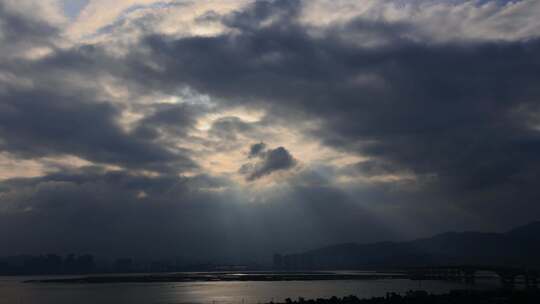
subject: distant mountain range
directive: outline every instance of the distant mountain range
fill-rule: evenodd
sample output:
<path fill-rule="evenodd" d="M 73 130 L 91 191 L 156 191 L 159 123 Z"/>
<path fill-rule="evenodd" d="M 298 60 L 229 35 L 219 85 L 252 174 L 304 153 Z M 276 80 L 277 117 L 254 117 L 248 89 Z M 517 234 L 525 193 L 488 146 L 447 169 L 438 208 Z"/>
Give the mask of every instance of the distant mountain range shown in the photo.
<path fill-rule="evenodd" d="M 511 230 L 505 233 L 457 232 L 450 232 L 406 242 L 384 242 L 365 244 L 349 243 L 330 246 L 297 254 L 279 255 L 274 255 L 274 267 L 280 269 L 359 269 L 405 267 L 415 267 L 440 265 L 472 265 L 526 267 L 540 268 L 540 220 Z"/>

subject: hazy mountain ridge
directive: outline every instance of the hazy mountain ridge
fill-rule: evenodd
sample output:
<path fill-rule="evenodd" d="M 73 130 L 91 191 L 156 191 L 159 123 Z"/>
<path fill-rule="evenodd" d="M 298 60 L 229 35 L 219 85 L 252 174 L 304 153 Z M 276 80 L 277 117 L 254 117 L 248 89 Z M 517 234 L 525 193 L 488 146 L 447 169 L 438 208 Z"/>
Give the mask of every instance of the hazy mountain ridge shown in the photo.
<path fill-rule="evenodd" d="M 463 232 L 449 232 L 425 238 L 404 242 L 383 242 L 366 244 L 348 243 L 334 245 L 313 250 L 298 254 L 279 256 L 274 261 L 276 267 L 288 269 L 298 268 L 321 269 L 352 269 L 357 268 L 415 266 L 465 264 L 519 266 L 529 266 L 540 267 L 540 220 L 511 230 L 505 233 Z"/>

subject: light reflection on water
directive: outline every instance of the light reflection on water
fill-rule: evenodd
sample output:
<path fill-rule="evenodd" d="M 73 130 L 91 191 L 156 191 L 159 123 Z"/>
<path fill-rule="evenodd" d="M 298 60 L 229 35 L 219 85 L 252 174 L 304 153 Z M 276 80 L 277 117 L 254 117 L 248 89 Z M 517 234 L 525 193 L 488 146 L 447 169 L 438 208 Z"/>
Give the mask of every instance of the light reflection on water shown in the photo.
<path fill-rule="evenodd" d="M 398 292 L 402 293 L 412 289 L 424 289 L 434 293 L 442 293 L 454 289 L 477 288 L 489 288 L 497 285 L 497 280 L 491 279 L 485 279 L 480 281 L 473 287 L 461 283 L 437 281 L 413 281 L 405 279 L 394 279 L 331 281 L 288 281 L 226 282 L 192 282 L 170 283 L 126 283 L 104 284 L 38 284 L 20 283 L 29 278 L 15 277 L 0 277 L 0 304 L 71 304 L 75 303 L 82 304 L 99 303 L 108 304 L 187 303 L 224 304 L 241 304 L 264 303 L 273 301 L 282 301 L 286 298 L 327 298 L 333 296 L 355 295 L 361 297 L 383 296 L 388 292 Z"/>

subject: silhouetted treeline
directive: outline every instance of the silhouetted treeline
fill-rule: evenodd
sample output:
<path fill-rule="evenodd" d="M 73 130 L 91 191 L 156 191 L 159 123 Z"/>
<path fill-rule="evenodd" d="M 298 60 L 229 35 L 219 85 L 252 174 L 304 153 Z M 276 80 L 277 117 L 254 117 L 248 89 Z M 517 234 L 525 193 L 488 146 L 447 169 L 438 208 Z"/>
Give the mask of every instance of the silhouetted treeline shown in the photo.
<path fill-rule="evenodd" d="M 368 299 L 360 299 L 355 296 L 347 296 L 342 298 L 334 297 L 327 299 L 306 300 L 302 298 L 296 300 L 286 299 L 284 303 L 276 303 L 279 304 L 448 304 L 452 303 L 467 304 L 490 304 L 494 303 L 501 304 L 535 304 L 540 303 L 540 292 L 537 290 L 524 290 L 516 291 L 502 290 L 482 291 L 456 290 L 445 294 L 437 295 L 429 294 L 425 291 L 410 291 L 403 295 L 393 293 L 389 293 L 384 297 L 376 297 Z M 276 304 L 272 302 L 269 304 Z"/>
<path fill-rule="evenodd" d="M 70 254 L 64 257 L 54 254 L 52 254 L 35 256 L 25 255 L 2 258 L 0 258 L 0 274 L 5 275 L 28 275 L 51 274 L 84 274 L 96 272 L 96 267 L 94 257 L 88 254 L 78 255 Z"/>

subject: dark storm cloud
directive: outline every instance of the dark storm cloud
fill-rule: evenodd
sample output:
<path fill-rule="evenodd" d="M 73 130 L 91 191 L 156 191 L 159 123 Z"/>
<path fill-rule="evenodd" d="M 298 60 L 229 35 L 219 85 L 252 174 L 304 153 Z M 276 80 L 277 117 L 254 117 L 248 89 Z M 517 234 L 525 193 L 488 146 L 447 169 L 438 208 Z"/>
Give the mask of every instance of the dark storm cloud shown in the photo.
<path fill-rule="evenodd" d="M 25 158 L 55 155 L 69 154 L 76 155 L 84 159 L 100 163 L 113 164 L 135 168 L 144 168 L 152 170 L 166 170 L 173 165 L 178 169 L 193 167 L 194 165 L 188 157 L 182 154 L 170 151 L 158 145 L 129 134 L 122 130 L 116 122 L 119 111 L 116 107 L 109 103 L 84 100 L 84 95 L 72 96 L 64 96 L 59 92 L 50 92 L 41 90 L 23 91 L 14 90 L 6 92 L 0 92 L 1 103 L 0 122 L 1 149 Z"/>
<path fill-rule="evenodd" d="M 0 183 L 0 240 L 5 253 L 38 252 L 101 252 L 107 255 L 200 255 L 207 253 L 231 257 L 242 251 L 245 257 L 266 256 L 272 251 L 305 249 L 337 242 L 384 240 L 396 236 L 388 227 L 416 236 L 458 227 L 505 228 L 528 221 L 540 214 L 538 182 L 540 178 L 540 107 L 540 41 L 474 42 L 433 43 L 410 24 L 360 20 L 331 24 L 325 28 L 312 28 L 297 21 L 304 4 L 300 1 L 259 1 L 228 16 L 208 15 L 207 21 L 220 21 L 232 30 L 213 36 L 181 37 L 150 33 L 131 45 L 124 56 L 113 56 L 100 44 L 52 50 L 52 54 L 40 59 L 0 62 L 0 149 L 22 158 L 71 154 L 96 163 L 122 166 L 122 171 L 108 172 L 99 166 L 72 171 L 62 168 L 41 178 L 8 180 Z M 249 204 L 252 198 L 226 179 L 203 174 L 187 178 L 177 174 L 195 166 L 189 152 L 169 143 L 184 138 L 205 109 L 187 106 L 158 104 L 146 107 L 141 120 L 134 123 L 133 131 L 124 130 L 118 122 L 126 109 L 103 98 L 97 81 L 107 75 L 127 86 L 130 96 L 141 94 L 174 94 L 186 87 L 211 96 L 221 110 L 233 106 L 266 110 L 267 125 L 251 124 L 233 116 L 215 120 L 208 135 L 232 142 L 258 128 L 277 123 L 293 128 L 304 122 L 314 122 L 308 136 L 340 151 L 370 157 L 351 169 L 367 176 L 415 174 L 419 181 L 335 186 L 341 173 L 330 165 L 292 175 L 286 188 L 253 194 L 266 204 Z M 295 168 L 297 161 L 285 147 L 270 149 L 259 144 L 248 151 L 251 163 L 240 169 L 248 181 L 275 173 Z M 37 27 L 31 20 L 20 19 L 0 7 L 1 31 L 9 31 L 9 39 L 27 41 L 29 45 L 51 45 L 57 29 Z M 20 53 L 24 44 L 14 43 L 9 50 L 0 46 L 1 55 Z M 134 169 L 146 169 L 161 173 L 153 177 L 137 174 Z"/>
<path fill-rule="evenodd" d="M 19 55 L 21 51 L 25 51 L 29 48 L 34 47 L 50 47 L 54 45 L 52 39 L 56 39 L 59 33 L 58 29 L 42 21 L 36 20 L 29 16 L 27 16 L 11 11 L 6 3 L 0 3 L 0 57 Z"/>
<path fill-rule="evenodd" d="M 268 204 L 254 204 L 234 195 L 236 190 L 215 191 L 231 184 L 226 180 L 203 175 L 186 178 L 174 176 L 149 177 L 133 174 L 126 171 L 107 172 L 100 168 L 94 167 L 75 171 L 54 173 L 40 178 L 8 180 L 3 183 L 6 189 L 0 197 L 0 238 L 4 244 L 11 244 L 0 248 L 0 255 L 14 254 L 22 252 L 88 252 L 107 257 L 129 256 L 152 258 L 178 256 L 190 260 L 204 261 L 208 259 L 231 261 L 268 260 L 274 251 L 292 251 L 309 249 L 320 244 L 358 239 L 373 240 L 377 237 L 391 238 L 396 236 L 381 226 L 376 226 L 369 213 L 338 190 L 327 187 L 304 187 L 292 185 L 293 191 L 283 195 L 267 196 Z M 371 225 L 370 230 L 358 231 L 354 228 L 358 221 Z"/>
<path fill-rule="evenodd" d="M 160 35 L 149 35 L 141 45 L 152 53 L 147 59 L 165 69 L 159 72 L 142 68 L 134 60 L 129 66 L 154 80 L 145 84 L 168 90 L 181 82 L 199 91 L 245 106 L 262 106 L 272 113 L 289 117 L 291 123 L 302 114 L 322 122 L 321 126 L 311 134 L 330 146 L 365 155 L 386 166 L 385 171 L 392 171 L 391 166 L 417 174 L 434 177 L 435 189 L 445 189 L 440 195 L 476 197 L 502 189 L 511 189 L 524 211 L 539 194 L 535 186 L 539 170 L 531 165 L 539 162 L 540 134 L 533 127 L 538 125 L 538 102 L 540 98 L 540 41 L 533 39 L 525 41 L 485 42 L 479 41 L 435 43 L 417 42 L 422 36 L 415 26 L 357 19 L 345 24 L 337 24 L 321 30 L 308 28 L 296 22 L 297 9 L 289 10 L 283 1 L 256 2 L 244 11 L 224 17 L 225 24 L 237 30 L 213 37 L 194 37 L 178 39 Z M 133 58 L 145 56 L 134 49 Z"/>
<path fill-rule="evenodd" d="M 291 168 L 296 165 L 296 161 L 290 153 L 283 147 L 280 147 L 266 151 L 263 159 L 264 161 L 262 165 L 253 172 L 250 176 L 251 179 L 255 179 L 260 177 L 271 173 L 278 170 L 286 170 Z"/>
<path fill-rule="evenodd" d="M 144 138 L 156 138 L 160 135 L 159 130 L 166 132 L 166 135 L 174 138 L 179 137 L 186 137 L 195 124 L 198 117 L 205 112 L 204 108 L 192 105 L 182 104 L 156 104 L 151 107 L 153 109 L 153 113 L 149 114 L 139 121 L 135 133 Z"/>
<path fill-rule="evenodd" d="M 0 61 L 0 150 L 9 152 L 13 157 L 26 158 L 49 156 L 75 155 L 88 161 L 136 169 L 144 169 L 161 172 L 175 171 L 179 172 L 197 167 L 186 150 L 170 148 L 149 134 L 164 129 L 178 136 L 185 136 L 185 132 L 194 122 L 198 113 L 195 108 L 155 105 L 152 114 L 142 119 L 136 132 L 128 132 L 118 123 L 125 108 L 100 97 L 104 95 L 99 84 L 101 78 L 123 74 L 122 64 L 114 60 L 100 45 L 83 45 L 70 48 L 56 48 L 54 43 L 59 30 L 41 21 L 6 10 L 4 4 L 0 4 L 1 38 L 7 40 L 1 48 L 8 45 L 16 55 L 23 53 L 31 47 L 50 46 L 50 54 L 34 59 L 18 58 Z M 0 57 L 12 54 L 0 48 Z"/>
<path fill-rule="evenodd" d="M 250 158 L 259 156 L 260 155 L 266 150 L 266 144 L 262 142 L 258 143 L 257 143 L 250 146 L 250 149 L 248 157 Z"/>
<path fill-rule="evenodd" d="M 246 180 L 251 181 L 255 180 L 270 174 L 276 171 L 292 169 L 297 163 L 297 162 L 287 149 L 283 147 L 278 147 L 274 149 L 266 149 L 266 144 L 262 143 L 253 144 L 250 148 L 248 157 L 252 158 L 256 157 L 260 160 L 254 163 L 244 164 L 240 169 L 240 173 L 246 175 Z"/>
<path fill-rule="evenodd" d="M 5 244 L 10 244 L 9 248 L 4 247 L 2 255 L 18 249 L 22 252 L 49 252 L 92 251 L 105 256 L 134 255 L 151 257 L 173 253 L 180 255 L 183 251 L 189 255 L 206 251 L 204 246 L 184 246 L 202 236 L 210 243 L 220 236 L 211 224 L 205 230 L 196 236 L 192 234 L 193 229 L 201 229 L 212 217 L 213 207 L 220 202 L 210 191 L 206 192 L 197 190 L 201 188 L 212 189 L 224 185 L 224 181 L 212 177 L 200 176 L 187 179 L 173 176 L 147 177 L 133 174 L 127 171 L 106 172 L 98 168 L 89 168 L 81 171 L 57 173 L 34 179 L 21 179 L 5 181 L 4 185 L 9 189 L 2 198 L 2 228 L 10 227 L 16 229 L 17 233 L 2 233 L 1 237 Z M 204 219 L 189 218 L 195 214 L 200 214 Z M 38 232 L 35 227 L 46 227 Z"/>
<path fill-rule="evenodd" d="M 395 164 L 379 161 L 381 160 L 366 160 L 368 161 L 363 161 L 356 164 L 350 168 L 356 172 L 354 173 L 359 173 L 363 175 L 370 176 L 377 176 L 393 174 L 398 174 L 403 173 L 403 168 L 400 168 Z"/>

